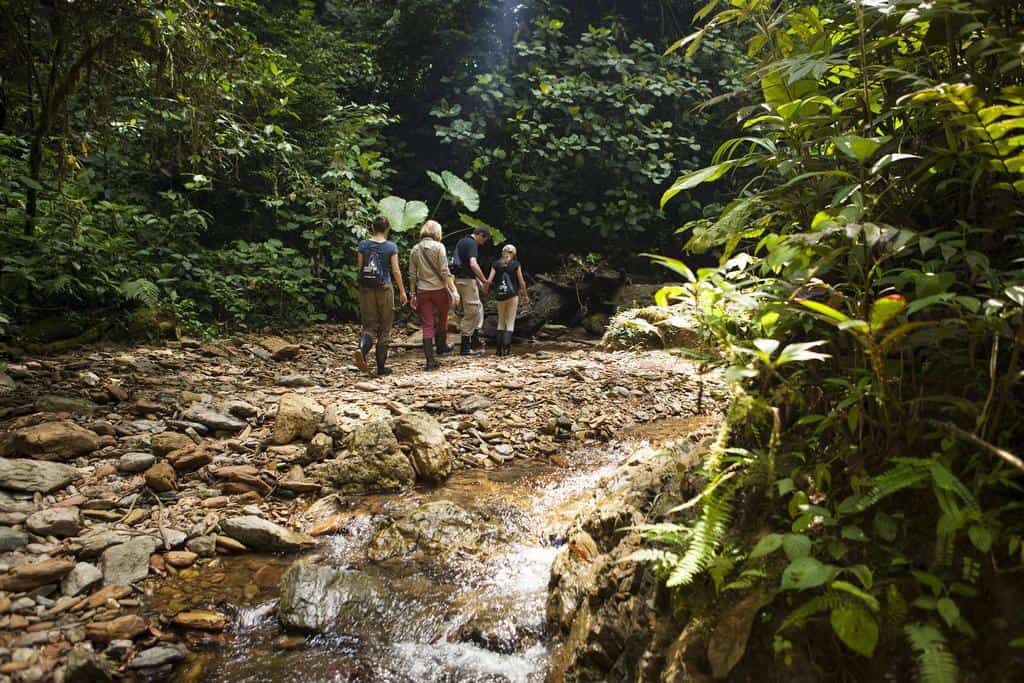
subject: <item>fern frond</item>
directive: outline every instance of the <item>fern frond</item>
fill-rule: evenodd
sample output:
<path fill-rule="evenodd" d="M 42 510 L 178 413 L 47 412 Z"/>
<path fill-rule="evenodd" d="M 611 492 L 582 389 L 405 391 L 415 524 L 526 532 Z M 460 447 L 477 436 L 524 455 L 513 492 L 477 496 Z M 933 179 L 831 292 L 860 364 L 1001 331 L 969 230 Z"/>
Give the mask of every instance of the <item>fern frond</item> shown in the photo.
<path fill-rule="evenodd" d="M 904 631 L 914 651 L 917 660 L 920 677 L 923 683 L 957 683 L 959 676 L 958 666 L 954 655 L 949 651 L 946 640 L 940 631 L 932 625 L 916 623 L 905 626 Z"/>
<path fill-rule="evenodd" d="M 125 281 L 118 286 L 118 292 L 123 298 L 130 302 L 137 302 L 149 307 L 155 306 L 160 302 L 159 289 L 157 285 L 149 280 L 141 278 L 140 279 Z"/>
<path fill-rule="evenodd" d="M 794 626 L 800 627 L 811 617 L 817 614 L 830 611 L 848 601 L 848 597 L 836 591 L 829 590 L 823 594 L 813 597 L 796 608 L 787 615 L 777 630 L 780 633 Z"/>
<path fill-rule="evenodd" d="M 679 562 L 679 556 L 675 553 L 657 549 L 646 548 L 635 551 L 617 563 L 635 562 L 643 564 L 652 564 L 654 573 L 660 576 L 668 574 L 673 566 Z"/>
<path fill-rule="evenodd" d="M 735 480 L 731 480 L 717 487 L 714 493 L 705 499 L 700 518 L 693 527 L 690 543 L 686 551 L 673 568 L 666 585 L 670 588 L 691 583 L 695 577 L 708 568 L 715 557 L 716 551 L 721 544 L 732 515 L 732 499 L 739 486 Z"/>
<path fill-rule="evenodd" d="M 660 524 L 639 525 L 634 528 L 640 532 L 645 540 L 652 541 L 674 546 L 683 546 L 691 536 L 692 530 L 687 526 L 670 523 L 658 523 Z"/>
<path fill-rule="evenodd" d="M 931 461 L 923 459 L 915 459 L 906 458 L 897 460 L 895 466 L 872 480 L 872 488 L 864 498 L 857 503 L 856 511 L 861 512 L 875 505 L 883 499 L 895 493 L 917 485 L 931 477 Z"/>

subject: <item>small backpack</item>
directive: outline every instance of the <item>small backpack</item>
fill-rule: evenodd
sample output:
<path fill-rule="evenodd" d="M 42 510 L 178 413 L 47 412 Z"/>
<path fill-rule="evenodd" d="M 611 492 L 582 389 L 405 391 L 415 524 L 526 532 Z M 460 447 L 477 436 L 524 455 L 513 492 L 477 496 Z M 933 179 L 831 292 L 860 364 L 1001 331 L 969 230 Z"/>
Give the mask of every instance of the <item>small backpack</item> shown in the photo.
<path fill-rule="evenodd" d="M 365 287 L 382 287 L 386 285 L 385 276 L 385 263 L 379 247 L 375 246 L 364 252 L 363 265 L 358 275 L 358 281 L 360 286 Z"/>
<path fill-rule="evenodd" d="M 495 298 L 499 301 L 505 301 L 517 295 L 515 284 L 512 273 L 508 267 L 502 267 L 500 272 L 495 290 Z"/>

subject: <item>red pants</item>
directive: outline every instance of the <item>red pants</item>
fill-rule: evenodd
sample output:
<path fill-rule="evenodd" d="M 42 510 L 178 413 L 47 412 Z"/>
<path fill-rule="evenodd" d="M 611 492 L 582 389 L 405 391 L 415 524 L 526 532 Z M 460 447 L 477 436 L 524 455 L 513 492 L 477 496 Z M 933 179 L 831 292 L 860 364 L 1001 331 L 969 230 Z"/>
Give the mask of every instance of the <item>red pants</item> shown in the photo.
<path fill-rule="evenodd" d="M 446 335 L 449 308 L 450 304 L 449 294 L 446 289 L 429 291 L 417 290 L 417 309 L 421 320 L 423 340 L 433 339 L 435 334 Z M 435 321 L 435 308 L 437 309 L 436 322 Z"/>

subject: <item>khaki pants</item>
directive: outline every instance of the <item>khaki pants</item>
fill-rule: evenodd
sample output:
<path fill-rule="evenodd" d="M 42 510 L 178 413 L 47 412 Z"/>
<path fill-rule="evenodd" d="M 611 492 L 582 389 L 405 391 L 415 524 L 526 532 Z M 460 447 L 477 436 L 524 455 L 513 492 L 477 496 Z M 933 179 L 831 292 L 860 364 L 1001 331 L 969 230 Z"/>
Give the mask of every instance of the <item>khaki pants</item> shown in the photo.
<path fill-rule="evenodd" d="M 514 331 L 519 298 L 516 296 L 503 301 L 497 301 L 496 303 L 498 318 L 497 330 L 501 331 Z"/>
<path fill-rule="evenodd" d="M 361 317 L 363 324 L 363 332 L 368 334 L 378 342 L 387 345 L 390 338 L 390 333 L 394 318 L 394 291 L 391 285 L 383 287 L 359 288 L 359 298 Z"/>
<path fill-rule="evenodd" d="M 484 319 L 479 287 L 475 278 L 461 278 L 454 281 L 460 296 L 463 309 L 460 325 L 460 332 L 462 336 L 470 336 L 475 331 L 482 328 Z"/>

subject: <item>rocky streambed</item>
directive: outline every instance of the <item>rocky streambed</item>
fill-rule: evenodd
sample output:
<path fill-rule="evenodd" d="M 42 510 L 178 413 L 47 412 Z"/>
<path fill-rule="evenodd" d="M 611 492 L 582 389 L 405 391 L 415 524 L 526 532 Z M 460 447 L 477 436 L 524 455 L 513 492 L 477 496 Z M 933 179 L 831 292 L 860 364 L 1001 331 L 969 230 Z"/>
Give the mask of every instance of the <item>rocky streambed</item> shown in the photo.
<path fill-rule="evenodd" d="M 419 355 L 397 353 L 390 378 L 367 378 L 348 363 L 351 329 L 325 326 L 295 339 L 246 337 L 217 345 L 185 341 L 130 349 L 97 349 L 66 356 L 16 359 L 6 370 L 16 384 L 0 398 L 0 678 L 38 680 L 541 680 L 549 668 L 548 585 L 553 561 L 572 550 L 565 533 L 601 480 L 634 457 L 646 424 L 656 438 L 696 430 L 698 379 L 691 364 L 666 353 L 609 353 L 569 340 L 507 358 L 447 358 L 441 373 L 421 373 Z M 683 420 L 666 432 L 665 420 Z"/>

